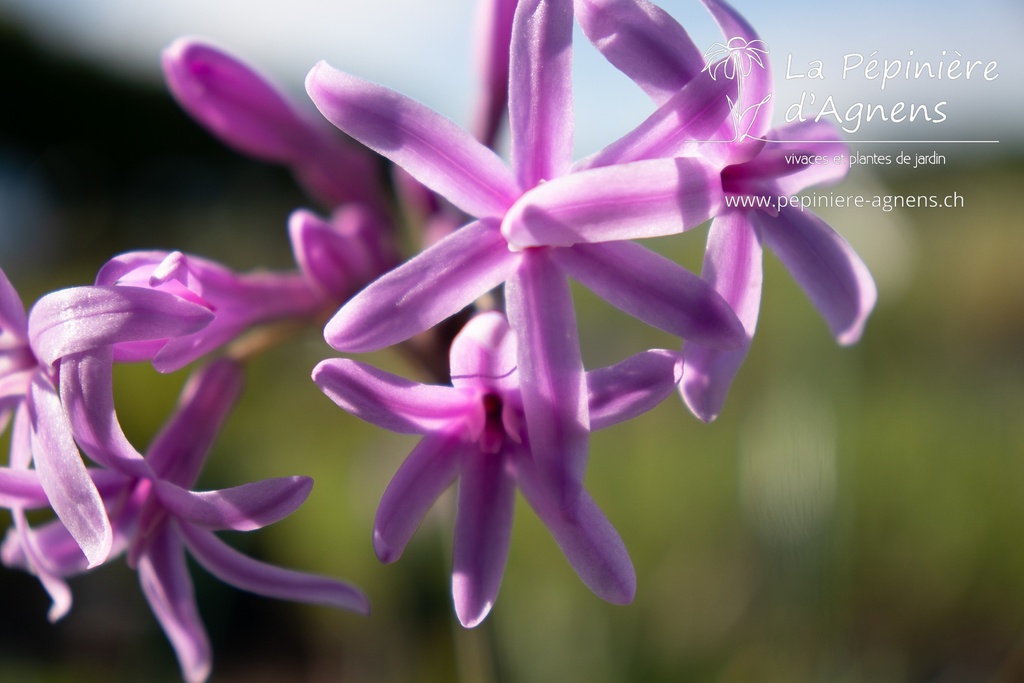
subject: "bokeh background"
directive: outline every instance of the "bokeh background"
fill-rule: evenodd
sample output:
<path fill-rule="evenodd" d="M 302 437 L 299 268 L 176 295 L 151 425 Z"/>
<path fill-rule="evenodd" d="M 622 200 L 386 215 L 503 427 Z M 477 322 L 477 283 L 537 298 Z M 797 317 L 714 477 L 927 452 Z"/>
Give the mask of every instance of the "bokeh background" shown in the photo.
<path fill-rule="evenodd" d="M 774 257 L 768 254 L 759 334 L 718 421 L 701 425 L 673 396 L 649 415 L 595 435 L 587 484 L 632 551 L 640 588 L 633 606 L 607 606 L 582 586 L 533 512 L 519 500 L 511 554 L 497 605 L 482 627 L 468 632 L 457 626 L 449 596 L 452 496 L 442 499 L 397 565 L 381 566 L 372 554 L 370 531 L 377 500 L 413 441 L 368 427 L 334 407 L 307 378 L 314 363 L 333 354 L 316 329 L 252 362 L 247 390 L 213 455 L 202 483 L 212 488 L 273 476 L 308 473 L 317 483 L 301 511 L 271 528 L 230 539 L 247 552 L 272 562 L 347 578 L 369 592 L 375 613 L 368 618 L 254 597 L 223 586 L 196 567 L 193 575 L 215 651 L 214 681 L 642 681 L 939 683 L 1024 680 L 1024 241 L 1017 200 L 1024 185 L 1024 71 L 1017 46 L 1024 10 L 1009 0 L 969 3 L 867 2 L 854 9 L 798 1 L 739 7 L 772 48 L 777 120 L 808 86 L 785 75 L 786 56 L 800 67 L 820 58 L 828 77 L 813 88 L 842 102 L 949 102 L 943 126 L 871 126 L 847 137 L 860 153 L 939 152 L 947 163 L 914 170 L 893 165 L 855 168 L 837 192 L 870 195 L 962 195 L 963 209 L 839 209 L 819 212 L 860 251 L 876 278 L 880 301 L 859 345 L 839 349 L 805 297 Z M 464 123 L 472 96 L 472 2 L 123 2 L 115 0 L 0 0 L 0 264 L 29 305 L 47 290 L 90 282 L 101 264 L 120 250 L 178 248 L 222 261 L 236 269 L 290 266 L 285 224 L 292 209 L 311 205 L 282 170 L 240 158 L 214 141 L 179 110 L 159 81 L 159 50 L 180 34 L 204 35 L 260 67 L 301 98 L 304 73 L 319 59 L 395 87 Z M 174 681 L 180 678 L 173 654 L 123 561 L 72 582 L 76 606 L 61 623 L 46 622 L 47 597 L 32 576 L 0 568 L 0 681 Z M 580 39 L 577 61 L 578 152 L 590 152 L 642 120 L 651 105 Z M 840 75 L 843 54 L 875 51 L 881 58 L 936 58 L 941 49 L 1000 64 L 992 82 L 898 82 L 881 92 L 874 82 Z M 580 289 L 577 296 L 587 366 L 605 365 L 650 346 L 674 345 Z M 146 366 L 119 367 L 116 384 L 123 428 L 140 448 L 152 437 L 174 402 L 185 375 L 159 376 Z M 703 47 L 721 39 L 698 2 L 665 4 Z M 655 245 L 699 271 L 705 229 Z M 382 352 L 370 360 L 399 372 L 416 371 Z M 997 144 L 930 144 L 921 140 L 983 140 Z"/>

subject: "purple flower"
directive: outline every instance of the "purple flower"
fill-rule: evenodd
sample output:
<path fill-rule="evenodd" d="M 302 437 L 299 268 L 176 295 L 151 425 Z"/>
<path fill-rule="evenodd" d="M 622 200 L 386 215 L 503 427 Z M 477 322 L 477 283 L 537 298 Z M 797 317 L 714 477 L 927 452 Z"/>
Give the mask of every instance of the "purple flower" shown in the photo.
<path fill-rule="evenodd" d="M 163 52 L 163 69 L 169 88 L 182 107 L 196 120 L 226 144 L 251 157 L 288 166 L 299 182 L 313 195 L 332 207 L 351 201 L 364 202 L 383 214 L 384 205 L 375 160 L 342 139 L 321 121 L 301 111 L 296 104 L 249 66 L 218 48 L 194 39 L 181 38 Z"/>
<path fill-rule="evenodd" d="M 90 448 L 89 456 L 108 466 L 130 470 L 139 466 L 139 458 L 124 448 L 127 443 L 113 416 L 112 386 L 110 377 L 111 345 L 121 341 L 142 341 L 190 334 L 210 323 L 211 315 L 205 308 L 161 292 L 133 288 L 95 287 L 68 288 L 42 297 L 26 319 L 22 302 L 4 274 L 0 270 L 0 426 L 7 424 L 13 415 L 10 464 L 13 471 L 33 470 L 50 504 L 91 565 L 100 564 L 110 553 L 113 541 L 112 530 L 97 489 L 89 477 L 72 433 L 102 436 L 103 447 Z M 70 404 L 61 390 L 73 384 L 85 386 L 92 401 L 73 399 Z M 107 358 L 106 373 L 94 370 Z M 64 600 L 55 594 L 55 604 Z M 20 512 L 15 508 L 16 524 Z"/>
<path fill-rule="evenodd" d="M 587 395 L 567 277 L 572 276 L 624 311 L 679 336 L 698 339 L 710 346 L 735 348 L 743 334 L 729 307 L 706 283 L 666 259 L 625 240 L 680 232 L 704 221 L 717 210 L 721 197 L 719 172 L 698 158 L 650 158 L 622 164 L 611 154 L 601 167 L 572 168 L 571 42 L 573 19 L 571 1 L 519 1 L 512 27 L 509 90 L 511 169 L 493 152 L 450 121 L 395 92 L 320 64 L 307 77 L 307 91 L 326 117 L 345 132 L 395 162 L 415 178 L 476 219 L 367 287 L 346 304 L 325 327 L 325 339 L 336 349 L 349 352 L 368 351 L 401 342 L 454 314 L 504 282 L 509 321 L 519 340 L 518 362 L 524 410 L 536 463 L 566 502 L 580 486 L 588 448 Z M 695 126 L 713 131 L 729 115 L 722 98 L 707 99 L 709 111 Z M 667 127 L 651 132 L 651 140 Z"/>
<path fill-rule="evenodd" d="M 145 459 L 151 474 L 141 477 L 104 469 L 89 469 L 87 474 L 102 498 L 112 523 L 114 552 L 126 552 L 129 565 L 138 571 L 141 587 L 153 611 L 174 648 L 185 679 L 191 683 L 207 680 L 212 660 L 209 641 L 199 615 L 185 557 L 186 549 L 202 567 L 226 583 L 260 595 L 320 604 L 366 613 L 370 610 L 366 597 L 356 588 L 336 580 L 277 567 L 251 559 L 219 540 L 214 532 L 221 530 L 249 531 L 271 524 L 294 512 L 308 496 L 313 481 L 303 476 L 270 479 L 222 490 L 191 492 L 215 437 L 240 393 L 242 376 L 240 367 L 231 360 L 218 360 L 197 372 L 187 383 L 177 409 L 150 446 Z M 69 577 L 88 569 L 78 546 L 64 525 L 57 520 L 34 531 L 18 525 L 3 542 L 3 563 L 37 572 L 41 565 L 49 577 Z M 0 502 L 15 502 L 22 507 L 38 507 L 45 502 L 41 484 L 30 479 L 33 472 L 3 472 L 0 478 Z"/>
<path fill-rule="evenodd" d="M 857 342 L 878 295 L 869 271 L 851 247 L 823 221 L 796 206 L 777 210 L 726 208 L 712 220 L 702 274 L 733 307 L 745 328 L 745 342 L 739 350 L 716 349 L 691 338 L 684 347 L 684 376 L 679 388 L 688 406 L 701 420 L 712 421 L 719 413 L 732 380 L 747 353 L 758 315 L 762 280 L 762 243 L 774 251 L 817 307 L 841 345 Z M 713 141 L 700 145 L 700 151 L 721 166 L 723 190 L 729 196 L 762 197 L 774 202 L 779 196 L 789 196 L 815 184 L 840 180 L 848 169 L 833 164 L 803 166 L 786 163 L 786 156 L 833 155 L 846 152 L 833 127 L 819 123 L 800 123 L 768 131 L 772 108 L 764 105 L 771 91 L 770 69 L 752 69 L 735 103 L 742 117 L 751 112 L 744 134 L 736 139 L 729 127 L 718 131 Z M 576 13 L 585 33 L 612 63 L 638 83 L 656 104 L 662 105 L 699 82 L 705 60 L 676 21 L 646 0 L 577 0 Z M 723 1 L 703 0 L 725 34 L 757 46 L 759 38 L 747 22 Z"/>
<path fill-rule="evenodd" d="M 585 490 L 564 505 L 541 478 L 533 432 L 527 432 L 516 339 L 503 315 L 491 311 L 474 317 L 455 339 L 451 349 L 452 387 L 419 384 L 349 359 L 323 360 L 313 371 L 314 381 L 334 402 L 361 419 L 396 432 L 424 435 L 393 478 L 382 497 L 374 525 L 374 549 L 383 563 L 397 560 L 435 499 L 458 478 L 458 505 L 455 522 L 452 589 L 457 617 L 465 627 L 475 626 L 486 617 L 496 598 L 508 554 L 516 485 L 552 534 L 578 575 L 599 597 L 620 605 L 631 601 L 635 592 L 635 573 L 621 538 Z M 591 429 L 600 429 L 643 413 L 672 392 L 679 377 L 678 355 L 665 351 L 648 351 L 612 367 L 587 373 L 586 386 Z"/>

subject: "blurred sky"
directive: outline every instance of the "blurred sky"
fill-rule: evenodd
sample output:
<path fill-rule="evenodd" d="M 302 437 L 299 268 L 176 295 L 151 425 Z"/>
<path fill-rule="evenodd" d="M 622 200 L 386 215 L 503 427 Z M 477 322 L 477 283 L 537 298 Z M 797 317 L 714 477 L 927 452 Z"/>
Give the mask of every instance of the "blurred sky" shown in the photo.
<path fill-rule="evenodd" d="M 461 122 L 466 121 L 473 84 L 470 36 L 477 4 L 469 0 L 381 0 L 377 2 L 330 0 L 25 0 L 0 0 L 0 13 L 22 23 L 53 48 L 84 56 L 137 78 L 159 79 L 159 51 L 179 35 L 196 35 L 212 40 L 271 74 L 282 85 L 302 96 L 304 75 L 319 60 L 405 92 Z M 871 0 L 852 6 L 804 0 L 765 3 L 737 0 L 736 5 L 769 44 L 776 86 L 775 117 L 778 123 L 806 89 L 816 95 L 816 106 L 831 95 L 842 117 L 852 104 L 935 104 L 944 100 L 945 123 L 866 125 L 847 139 L 997 139 L 1019 148 L 1024 142 L 1024 128 L 1018 124 L 1024 105 L 1024 60 L 1018 47 L 1024 22 L 1024 9 L 1018 0 L 933 1 Z M 577 149 L 582 154 L 598 148 L 642 119 L 651 110 L 648 102 L 629 81 L 610 68 L 583 39 L 576 57 Z M 841 78 L 844 54 L 863 54 L 865 66 L 876 49 L 878 59 L 903 60 L 911 57 L 935 63 L 957 51 L 967 60 L 997 61 L 998 79 L 985 83 L 979 72 L 969 81 L 894 81 L 882 93 L 879 80 L 864 79 L 863 69 Z M 667 0 L 661 4 L 686 27 L 702 50 L 723 38 L 697 0 Z M 786 79 L 786 63 L 792 54 L 793 74 L 805 73 L 811 61 L 820 59 L 825 80 Z M 809 106 L 811 116 L 821 109 Z"/>

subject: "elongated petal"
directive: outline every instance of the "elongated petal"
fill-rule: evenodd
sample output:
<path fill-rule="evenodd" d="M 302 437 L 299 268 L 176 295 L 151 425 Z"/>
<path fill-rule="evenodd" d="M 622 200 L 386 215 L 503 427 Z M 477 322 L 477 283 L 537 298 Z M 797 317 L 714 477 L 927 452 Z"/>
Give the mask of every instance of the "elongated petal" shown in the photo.
<path fill-rule="evenodd" d="M 587 37 L 610 62 L 634 81 L 658 104 L 664 103 L 700 73 L 704 66 L 702 54 L 679 23 L 661 8 L 646 0 L 575 0 L 575 15 Z"/>
<path fill-rule="evenodd" d="M 26 340 L 27 319 L 25 309 L 19 296 L 4 272 L 0 268 L 0 335 L 10 335 L 13 339 Z"/>
<path fill-rule="evenodd" d="M 509 116 L 511 132 L 511 161 L 521 188 L 531 188 L 539 183 L 565 174 L 571 165 L 573 140 L 572 73 L 572 39 L 573 17 L 572 0 L 519 0 L 515 15 L 511 46 L 509 88 Z"/>
<path fill-rule="evenodd" d="M 516 461 L 519 487 L 527 501 L 550 532 L 581 580 L 599 597 L 614 604 L 627 604 L 633 601 L 636 589 L 636 575 L 627 550 L 620 536 L 586 490 L 580 489 L 577 496 L 569 501 L 560 502 L 552 498 L 543 482 L 538 480 L 538 472 L 528 453 L 521 451 Z"/>
<path fill-rule="evenodd" d="M 429 509 L 437 499 L 451 484 L 457 476 L 461 453 L 465 451 L 472 454 L 478 451 L 475 445 L 464 440 L 459 435 L 439 433 L 426 436 L 413 450 L 400 467 L 385 490 L 377 510 L 374 523 L 373 544 L 376 555 L 383 563 L 391 563 L 399 558 Z"/>
<path fill-rule="evenodd" d="M 513 20 L 518 0 L 485 0 L 478 5 L 475 52 L 477 56 L 473 63 L 477 65 L 478 77 L 481 82 L 474 104 L 472 132 L 483 144 L 493 149 L 508 100 L 511 40 Z"/>
<path fill-rule="evenodd" d="M 840 344 L 849 345 L 858 341 L 877 298 L 877 290 L 867 267 L 846 241 L 824 222 L 813 214 L 790 207 L 780 211 L 776 219 L 759 212 L 753 213 L 753 217 L 760 228 L 765 245 L 777 255 L 806 293 L 828 324 L 832 333 Z"/>
<path fill-rule="evenodd" d="M 109 346 L 95 351 L 68 355 L 61 361 L 60 384 L 61 400 L 67 413 L 75 439 L 84 452 L 92 459 L 110 469 L 135 476 L 144 477 L 152 476 L 152 469 L 125 436 L 117 419 L 113 395 L 113 352 Z"/>
<path fill-rule="evenodd" d="M 200 369 L 191 376 L 183 389 L 175 411 L 154 439 L 147 452 L 146 460 L 160 477 L 181 487 L 191 487 L 197 479 L 212 445 L 240 395 L 244 379 L 242 366 L 230 359 L 219 359 Z"/>
<path fill-rule="evenodd" d="M 29 333 L 34 351 L 42 363 L 51 364 L 63 356 L 119 342 L 163 339 L 196 332 L 211 322 L 214 314 L 202 306 L 186 301 L 169 293 L 136 287 L 90 286 L 61 290 L 42 297 L 29 313 Z"/>
<path fill-rule="evenodd" d="M 498 312 L 491 311 L 479 314 L 469 321 L 454 339 L 451 346 L 451 375 L 454 386 L 484 386 L 511 391 L 518 388 L 516 343 L 505 316 Z"/>
<path fill-rule="evenodd" d="M 376 202 L 378 193 L 373 184 L 374 164 L 366 155 L 344 143 L 323 121 L 317 121 L 300 112 L 294 103 L 253 69 L 236 58 L 213 46 L 193 39 L 183 38 L 171 44 L 162 55 L 163 70 L 170 90 L 181 106 L 195 119 L 226 144 L 254 157 L 291 166 L 312 193 L 332 205 L 354 200 Z"/>
<path fill-rule="evenodd" d="M 308 477 L 294 476 L 266 480 L 214 491 L 192 492 L 160 480 L 155 480 L 155 490 L 161 502 L 171 513 L 186 522 L 195 524 L 213 530 L 248 531 L 258 529 L 283 519 L 299 508 L 309 495 L 314 481 Z"/>
<path fill-rule="evenodd" d="M 59 564 L 51 562 L 43 546 L 38 541 L 37 534 L 29 525 L 22 508 L 12 510 L 14 525 L 13 536 L 9 536 L 5 541 L 16 539 L 23 554 L 24 568 L 37 577 L 51 599 L 51 605 L 47 615 L 49 622 L 55 623 L 66 615 L 72 604 L 72 594 L 64 575 L 59 572 Z M 80 549 L 75 545 L 78 557 L 82 557 Z M 6 553 L 3 561 L 7 562 Z"/>
<path fill-rule="evenodd" d="M 457 616 L 464 627 L 471 628 L 479 624 L 488 614 L 496 599 L 507 559 L 510 545 L 515 498 L 515 486 L 508 455 L 474 452 L 468 449 L 462 452 L 457 509 L 454 534 L 452 592 Z"/>
<path fill-rule="evenodd" d="M 321 61 L 307 76 L 306 85 L 308 94 L 327 119 L 347 134 L 396 163 L 425 185 L 445 197 L 455 205 L 475 217 L 500 216 L 521 192 L 507 167 L 497 155 L 451 121 L 426 107 L 394 91 L 337 70 Z"/>
<path fill-rule="evenodd" d="M 70 424 L 60 402 L 56 389 L 38 374 L 33 381 L 28 400 L 29 414 L 32 426 L 30 438 L 35 467 L 40 481 L 54 511 L 75 539 L 88 559 L 90 567 L 106 561 L 112 548 L 113 534 L 103 503 L 75 445 Z"/>
<path fill-rule="evenodd" d="M 589 419 L 585 378 L 570 290 L 567 279 L 549 259 L 546 250 L 525 251 L 521 266 L 506 288 L 508 314 L 510 325 L 517 335 L 520 385 L 529 439 L 540 470 L 555 496 L 561 502 L 572 500 L 581 488 L 589 452 Z"/>
<path fill-rule="evenodd" d="M 661 236 L 679 233 L 703 223 L 711 217 L 722 201 L 720 172 L 701 160 L 690 158 L 673 158 L 641 161 L 580 171 L 543 184 L 526 193 L 507 213 L 502 223 L 502 232 L 510 243 L 518 248 L 537 246 L 565 246 L 577 243 L 592 243 Z"/>
<path fill-rule="evenodd" d="M 327 396 L 342 408 L 361 419 L 394 432 L 427 434 L 459 423 L 471 406 L 473 396 L 451 387 L 420 384 L 350 359 L 328 359 L 318 364 L 313 371 L 313 380 Z"/>
<path fill-rule="evenodd" d="M 15 507 L 30 509 L 47 507 L 49 503 L 47 496 L 39 480 L 37 472 L 32 470 L 14 469 L 0 466 L 0 506 L 9 509 Z"/>
<path fill-rule="evenodd" d="M 664 103 L 639 126 L 599 152 L 577 164 L 576 169 L 591 168 L 639 160 L 694 155 L 704 141 L 711 140 L 721 125 L 730 115 L 729 98 L 736 99 L 736 81 L 723 78 L 713 79 L 707 72 L 699 75 Z"/>
<path fill-rule="evenodd" d="M 203 683 L 209 676 L 212 666 L 212 651 L 205 629 L 198 611 L 192 582 L 189 574 L 183 547 L 180 541 L 165 527 L 150 543 L 146 552 L 141 556 L 138 566 L 138 572 L 143 592 L 154 614 L 174 648 L 183 676 L 188 683 Z"/>
<path fill-rule="evenodd" d="M 673 334 L 718 348 L 737 348 L 744 338 L 743 329 L 729 305 L 709 284 L 672 261 L 631 241 L 603 244 L 578 245 L 553 252 L 553 258 L 563 271 L 589 288 L 615 306 L 647 323 Z"/>
<path fill-rule="evenodd" d="M 682 375 L 682 361 L 680 355 L 671 351 L 658 349 L 641 352 L 615 365 L 590 371 L 586 375 L 591 426 L 591 430 L 602 429 L 636 417 L 653 408 L 673 392 Z"/>
<path fill-rule="evenodd" d="M 730 128 L 738 127 L 739 131 L 729 131 L 756 138 L 763 138 L 769 129 L 772 116 L 772 108 L 770 101 L 772 94 L 771 72 L 766 59 L 762 59 L 762 64 L 753 64 L 751 69 L 743 75 L 736 111 L 737 119 L 735 127 L 730 123 Z M 741 38 L 745 43 L 744 50 L 749 50 L 751 46 L 763 45 L 756 32 L 742 16 L 726 3 L 719 0 L 702 0 L 719 26 L 728 44 L 733 38 Z M 743 147 L 752 157 L 758 147 L 755 140 L 748 140 L 735 146 L 737 154 Z"/>
<path fill-rule="evenodd" d="M 752 225 L 747 212 L 730 211 L 714 219 L 709 232 L 702 275 L 731 306 L 742 324 L 745 332 L 742 346 L 736 350 L 726 351 L 688 342 L 683 347 L 684 367 L 680 390 L 684 401 L 694 415 L 706 423 L 714 420 L 721 411 L 731 383 L 747 354 L 755 329 L 758 316 L 762 286 L 762 250 L 758 230 Z"/>
<path fill-rule="evenodd" d="M 368 286 L 344 305 L 325 327 L 325 339 L 336 350 L 348 352 L 362 352 L 380 349 L 401 342 L 449 317 L 507 279 L 515 267 L 519 256 L 511 252 L 494 222 L 480 221 L 463 227 Z"/>
<path fill-rule="evenodd" d="M 843 179 L 849 171 L 849 148 L 843 141 L 837 127 L 826 121 L 798 122 L 771 130 L 768 135 L 769 140 L 788 141 L 765 145 L 759 154 L 741 167 L 745 176 L 773 178 L 781 194 L 789 195 L 798 193 L 811 186 L 835 183 Z M 826 158 L 828 163 L 800 163 L 800 158 Z M 842 155 L 845 161 L 840 164 L 833 163 L 836 155 Z"/>
<path fill-rule="evenodd" d="M 200 565 L 222 581 L 237 588 L 268 597 L 323 605 L 368 614 L 370 607 L 367 597 L 359 590 L 350 584 L 326 577 L 283 568 L 257 561 L 235 550 L 218 539 L 212 532 L 187 524 L 176 524 L 178 529 L 189 550 Z"/>

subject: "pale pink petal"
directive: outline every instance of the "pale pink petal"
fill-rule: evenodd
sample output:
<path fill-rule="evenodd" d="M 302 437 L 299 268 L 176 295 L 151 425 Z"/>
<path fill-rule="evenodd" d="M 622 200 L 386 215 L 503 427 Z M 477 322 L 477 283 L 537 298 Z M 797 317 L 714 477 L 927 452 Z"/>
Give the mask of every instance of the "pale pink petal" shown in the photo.
<path fill-rule="evenodd" d="M 321 61 L 308 75 L 306 81 L 307 92 L 326 118 L 347 134 L 396 163 L 425 185 L 445 197 L 455 205 L 475 217 L 500 216 L 521 192 L 503 160 L 456 124 L 424 106 L 394 91 L 337 70 Z"/>
<path fill-rule="evenodd" d="M 463 227 L 368 286 L 344 305 L 325 327 L 325 339 L 335 349 L 346 352 L 364 352 L 383 348 L 403 341 L 451 316 L 506 280 L 518 261 L 518 255 L 510 252 L 496 224 L 490 221 L 479 221 Z"/>
<path fill-rule="evenodd" d="M 516 275 L 509 280 L 506 290 L 509 323 L 517 337 L 520 386 L 529 439 L 541 472 L 559 502 L 572 500 L 582 487 L 589 449 L 589 420 L 586 384 L 569 284 L 565 277 L 550 259 L 546 250 L 527 250 Z"/>
<path fill-rule="evenodd" d="M 484 0 L 478 4 L 478 14 L 474 33 L 476 58 L 472 61 L 477 67 L 480 83 L 474 103 L 471 129 L 479 140 L 488 147 L 494 147 L 501 122 L 504 116 L 508 100 L 511 40 L 513 19 L 518 0 Z"/>
<path fill-rule="evenodd" d="M 508 106 L 511 135 L 511 161 L 521 188 L 531 188 L 542 181 L 565 175 L 571 164 L 573 147 L 572 44 L 573 15 L 572 0 L 519 0 L 512 29 Z"/>
<path fill-rule="evenodd" d="M 751 215 L 760 228 L 764 244 L 776 254 L 804 290 L 828 324 L 832 333 L 840 344 L 849 345 L 859 340 L 867 319 L 876 303 L 877 291 L 873 280 L 866 266 L 849 244 L 821 219 L 798 208 L 789 207 L 780 211 L 777 219 L 757 211 Z"/>
<path fill-rule="evenodd" d="M 171 513 L 185 522 L 213 530 L 251 531 L 279 521 L 297 510 L 307 498 L 314 483 L 310 477 L 293 476 L 271 479 L 213 491 L 195 492 L 186 490 L 162 480 L 154 480 L 154 491 L 165 508 Z"/>
<path fill-rule="evenodd" d="M 465 449 L 462 453 L 458 491 L 458 499 L 454 533 L 452 591 L 456 613 L 461 624 L 468 629 L 476 626 L 487 616 L 497 597 L 510 546 L 515 498 L 515 483 L 511 472 L 509 458 L 503 453 L 495 454 Z"/>
<path fill-rule="evenodd" d="M 142 590 L 154 614 L 174 648 L 183 676 L 188 683 L 204 683 L 209 676 L 212 666 L 212 653 L 210 643 L 197 608 L 193 585 L 190 577 L 182 544 L 166 527 L 155 537 L 151 539 L 147 549 L 139 559 L 138 572 Z"/>
<path fill-rule="evenodd" d="M 759 310 L 762 284 L 762 250 L 758 231 L 750 222 L 747 212 L 730 211 L 714 219 L 709 232 L 702 275 L 732 307 L 744 328 L 744 341 L 740 348 L 730 351 L 715 349 L 695 343 L 688 342 L 683 345 L 684 368 L 680 390 L 687 407 L 702 421 L 709 422 L 715 419 L 722 409 L 727 394 L 735 375 L 746 356 L 755 330 Z"/>
<path fill-rule="evenodd" d="M 518 248 L 537 246 L 566 246 L 578 243 L 591 243 L 654 237 L 680 233 L 707 221 L 719 207 L 723 197 L 719 170 L 694 157 L 648 160 L 584 170 L 543 184 L 524 194 L 505 215 L 501 229 L 510 244 Z"/>
<path fill-rule="evenodd" d="M 268 597 L 323 605 L 368 614 L 370 610 L 369 600 L 362 592 L 350 584 L 323 576 L 287 569 L 257 561 L 235 550 L 220 540 L 214 533 L 189 524 L 175 524 L 190 552 L 200 565 L 223 582 L 240 589 Z"/>
<path fill-rule="evenodd" d="M 446 428 L 461 421 L 473 404 L 474 395 L 451 387 L 420 384 L 351 359 L 327 359 L 318 364 L 313 371 L 313 380 L 328 397 L 351 414 L 373 424 L 398 433 L 429 433 Z"/>
<path fill-rule="evenodd" d="M 374 519 L 373 546 L 376 554 L 382 563 L 391 563 L 398 559 L 430 508 L 441 494 L 450 486 L 457 476 L 461 452 L 479 453 L 475 444 L 467 442 L 458 434 L 435 433 L 424 437 L 406 458 L 387 487 L 382 497 Z"/>
<path fill-rule="evenodd" d="M 38 374 L 32 384 L 28 398 L 29 418 L 31 422 L 30 442 L 36 471 L 54 511 L 78 543 L 92 567 L 103 563 L 110 554 L 113 541 L 113 532 L 102 500 L 84 464 L 72 437 L 71 426 L 61 404 L 56 389 Z"/>
<path fill-rule="evenodd" d="M 626 547 L 618 533 L 587 492 L 581 488 L 575 497 L 567 501 L 559 501 L 549 495 L 549 490 L 538 477 L 537 469 L 528 452 L 520 451 L 516 461 L 519 487 L 527 501 L 550 532 L 581 580 L 599 597 L 614 604 L 627 604 L 633 601 L 636 589 L 636 575 Z"/>
<path fill-rule="evenodd" d="M 552 258 L 567 274 L 583 284 L 613 305 L 647 323 L 681 337 L 694 340 L 718 348 L 737 348 L 744 339 L 743 329 L 729 305 L 708 283 L 670 260 L 634 242 L 616 242 L 604 244 L 581 244 L 570 248 L 553 251 Z"/>
<path fill-rule="evenodd" d="M 639 353 L 615 365 L 590 371 L 586 375 L 591 426 L 592 431 L 608 427 L 641 415 L 659 404 L 676 388 L 682 373 L 682 362 L 679 354 L 671 351 L 657 349 Z"/>
<path fill-rule="evenodd" d="M 204 307 L 165 292 L 136 287 L 104 286 L 89 286 L 61 290 L 42 297 L 30 311 L 28 325 L 32 347 L 41 362 L 51 365 L 63 356 L 120 342 L 155 340 L 190 334 L 203 328 L 213 320 L 214 314 Z"/>
<path fill-rule="evenodd" d="M 679 23 L 660 7 L 646 0 L 575 0 L 575 15 L 587 37 L 610 62 L 634 81 L 658 104 L 664 103 L 700 73 L 704 66 L 702 54 Z"/>

